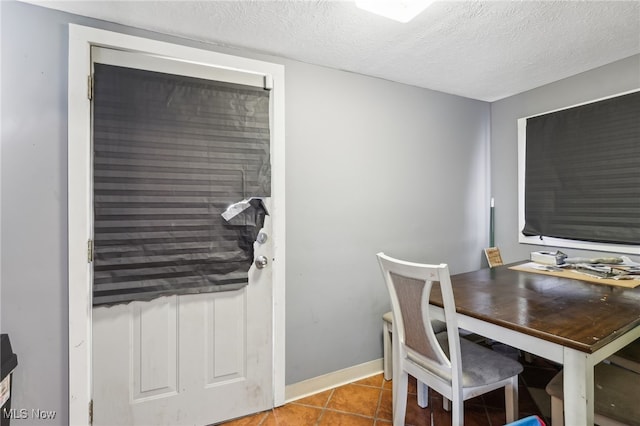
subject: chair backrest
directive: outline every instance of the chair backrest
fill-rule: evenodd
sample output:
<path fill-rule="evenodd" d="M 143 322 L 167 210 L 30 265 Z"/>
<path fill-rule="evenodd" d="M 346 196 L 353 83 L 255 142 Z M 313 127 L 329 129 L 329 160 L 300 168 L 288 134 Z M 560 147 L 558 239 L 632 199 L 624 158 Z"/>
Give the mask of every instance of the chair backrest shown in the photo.
<path fill-rule="evenodd" d="M 394 339 L 398 339 L 400 346 L 400 357 L 403 359 L 407 357 L 412 358 L 425 368 L 456 386 L 461 382 L 461 370 L 460 343 L 455 310 L 455 306 L 449 271 L 447 264 L 431 265 L 408 262 L 392 258 L 379 252 L 377 256 L 390 295 L 395 329 Z M 429 308 L 429 299 L 434 282 L 439 282 L 444 306 L 447 331 L 446 347 L 441 346 L 433 330 Z"/>

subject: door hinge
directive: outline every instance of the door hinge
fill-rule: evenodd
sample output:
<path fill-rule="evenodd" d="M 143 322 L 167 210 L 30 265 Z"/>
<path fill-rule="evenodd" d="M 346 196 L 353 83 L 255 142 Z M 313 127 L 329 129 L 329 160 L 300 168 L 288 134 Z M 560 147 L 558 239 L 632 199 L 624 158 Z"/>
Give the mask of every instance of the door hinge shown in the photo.
<path fill-rule="evenodd" d="M 91 399 L 89 405 L 89 425 L 92 425 L 93 423 L 93 399 Z"/>
<path fill-rule="evenodd" d="M 93 95 L 94 81 L 93 74 L 89 74 L 91 75 L 88 75 L 88 93 L 87 91 L 88 99 L 92 101 Z"/>
<path fill-rule="evenodd" d="M 88 263 L 89 263 L 93 262 L 94 254 L 94 247 L 93 240 L 91 239 L 89 239 L 87 245 L 87 255 Z"/>

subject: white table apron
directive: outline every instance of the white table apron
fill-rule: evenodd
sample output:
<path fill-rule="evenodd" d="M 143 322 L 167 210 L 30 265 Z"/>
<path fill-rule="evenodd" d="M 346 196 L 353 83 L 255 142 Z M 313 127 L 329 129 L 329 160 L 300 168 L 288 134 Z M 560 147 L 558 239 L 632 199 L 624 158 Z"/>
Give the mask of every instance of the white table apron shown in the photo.
<path fill-rule="evenodd" d="M 594 408 L 593 399 L 594 386 L 593 367 L 597 364 L 633 341 L 640 337 L 640 326 L 636 327 L 607 344 L 591 354 L 520 332 L 457 312 L 458 327 L 563 365 L 564 371 L 564 379 L 563 383 L 565 424 L 569 426 L 584 425 L 594 425 Z M 433 318 L 444 321 L 444 309 L 430 304 L 430 311 Z"/>

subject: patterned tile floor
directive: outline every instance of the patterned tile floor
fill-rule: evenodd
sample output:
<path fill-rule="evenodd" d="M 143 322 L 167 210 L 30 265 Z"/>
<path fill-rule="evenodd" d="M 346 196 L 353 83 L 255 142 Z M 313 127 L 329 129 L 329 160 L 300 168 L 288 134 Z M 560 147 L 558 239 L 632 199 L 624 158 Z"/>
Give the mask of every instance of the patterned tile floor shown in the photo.
<path fill-rule="evenodd" d="M 373 426 L 391 425 L 392 414 L 391 381 L 385 381 L 381 373 L 368 378 L 309 396 L 292 402 L 272 410 L 224 423 L 224 426 Z M 549 424 L 549 400 L 544 390 L 546 384 L 558 370 L 555 366 L 535 356 L 531 364 L 519 359 L 525 368 L 520 377 L 519 398 L 519 410 L 521 418 L 530 415 L 538 415 Z M 497 390 L 485 395 L 465 401 L 465 426 L 493 426 L 505 424 L 504 395 L 502 390 Z M 429 408 L 421 409 L 416 403 L 416 381 L 410 377 L 407 410 L 405 424 L 409 426 L 451 425 L 451 415 L 442 409 L 442 396 L 430 390 Z"/>

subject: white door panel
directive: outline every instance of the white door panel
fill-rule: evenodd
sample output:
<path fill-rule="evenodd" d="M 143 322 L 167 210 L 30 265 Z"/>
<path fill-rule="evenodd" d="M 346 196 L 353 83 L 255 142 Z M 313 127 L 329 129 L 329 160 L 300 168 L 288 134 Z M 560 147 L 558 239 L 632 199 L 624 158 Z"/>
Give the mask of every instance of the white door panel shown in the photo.
<path fill-rule="evenodd" d="M 134 402 L 143 401 L 149 399 L 172 396 L 177 393 L 178 381 L 178 331 L 177 296 L 160 298 L 152 302 L 131 304 L 131 354 L 132 364 L 131 368 L 132 386 L 130 393 Z"/>
<path fill-rule="evenodd" d="M 220 385 L 230 381 L 244 379 L 246 372 L 245 362 L 246 332 L 245 324 L 246 318 L 246 293 L 243 291 L 217 295 L 215 298 L 210 297 L 206 304 L 205 340 L 206 344 L 205 357 L 207 376 L 206 385 L 211 386 Z"/>

